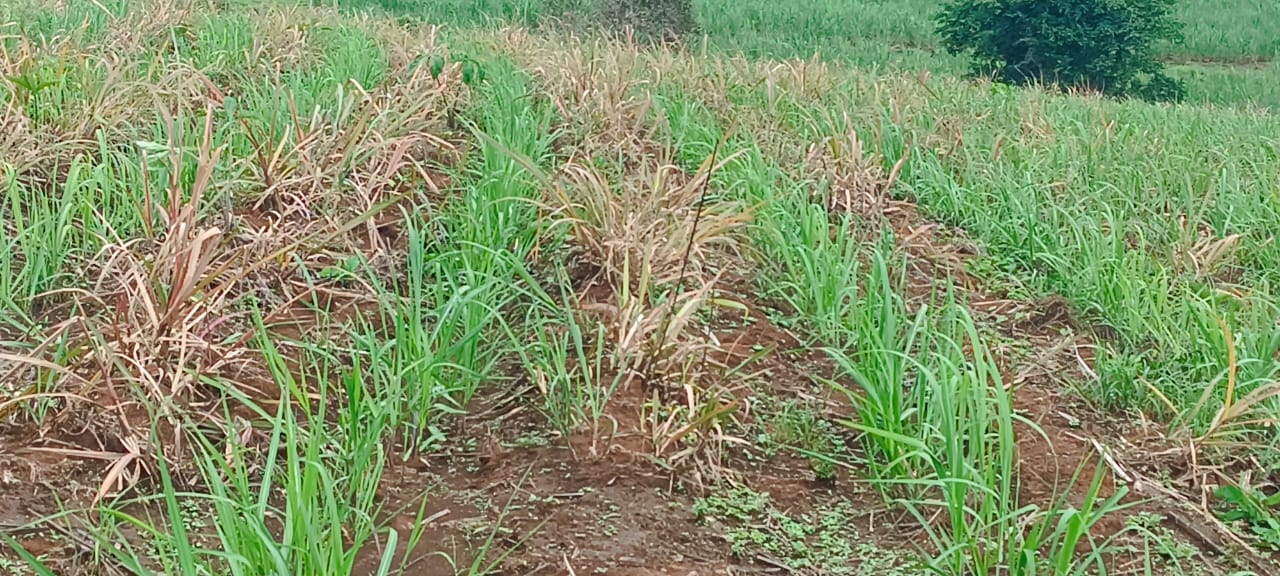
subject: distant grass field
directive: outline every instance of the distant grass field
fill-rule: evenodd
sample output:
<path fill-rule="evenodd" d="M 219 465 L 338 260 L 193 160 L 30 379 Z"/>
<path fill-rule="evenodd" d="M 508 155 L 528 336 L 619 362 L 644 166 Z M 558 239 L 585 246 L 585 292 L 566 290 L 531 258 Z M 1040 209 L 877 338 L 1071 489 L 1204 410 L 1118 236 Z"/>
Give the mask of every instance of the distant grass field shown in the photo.
<path fill-rule="evenodd" d="M 867 0 L 795 2 L 696 0 L 700 22 L 711 37 L 751 53 L 774 56 L 792 56 L 819 53 L 857 60 L 868 44 L 879 44 L 899 49 L 911 48 L 932 51 L 938 48 L 932 18 L 942 4 L 942 0 Z M 1232 62 L 1273 60 L 1280 52 L 1280 4 L 1266 0 L 1182 0 L 1177 14 L 1186 27 L 1184 44 L 1167 46 L 1163 52 L 1172 58 Z"/>
<path fill-rule="evenodd" d="M 941 0 L 822 0 L 806 2 L 778 2 L 767 0 L 695 0 L 695 11 L 711 48 L 721 52 L 768 58 L 807 58 L 817 54 L 828 59 L 850 62 L 867 69 L 928 70 L 936 73 L 961 74 L 968 70 L 965 59 L 948 55 L 938 45 L 932 20 Z M 1182 0 L 1178 14 L 1185 25 L 1185 43 L 1163 47 L 1167 59 L 1177 64 L 1174 75 L 1187 81 L 1190 101 L 1223 105 L 1280 107 L 1280 3 L 1263 0 Z M 339 5 L 351 9 L 381 9 L 438 23 L 469 25 L 497 22 L 533 24 L 550 15 L 582 12 L 591 0 L 343 0 Z"/>
<path fill-rule="evenodd" d="M 1280 3 L 1267 0 L 1181 0 L 1179 13 L 1185 26 L 1185 42 L 1180 46 L 1170 48 L 1167 53 L 1177 57 L 1228 62 L 1255 61 L 1270 61 L 1280 57 Z"/>

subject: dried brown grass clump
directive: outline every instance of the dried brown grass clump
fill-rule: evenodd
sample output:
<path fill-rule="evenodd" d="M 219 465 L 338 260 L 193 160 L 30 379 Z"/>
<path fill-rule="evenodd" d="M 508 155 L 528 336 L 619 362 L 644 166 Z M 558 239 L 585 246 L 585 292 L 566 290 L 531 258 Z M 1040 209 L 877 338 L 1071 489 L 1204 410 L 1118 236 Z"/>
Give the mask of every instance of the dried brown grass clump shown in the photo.
<path fill-rule="evenodd" d="M 0 419 L 36 414 L 32 406 L 50 406 L 50 417 L 39 416 L 41 438 L 70 448 L 32 448 L 108 462 L 99 498 L 126 488 L 149 474 L 158 458 L 176 460 L 184 456 L 184 439 L 194 421 L 224 437 L 234 433 L 220 413 L 208 413 L 219 386 L 236 386 L 253 398 L 267 374 L 246 343 L 256 328 L 241 303 L 253 292 L 267 319 L 326 289 L 309 282 L 300 267 L 324 266 L 324 253 L 363 253 L 371 263 L 381 254 L 390 262 L 402 251 L 394 222 L 375 215 L 400 202 L 413 211 L 440 199 L 441 176 L 432 166 L 450 163 L 456 154 L 449 127 L 449 111 L 464 105 L 469 94 L 458 63 L 436 74 L 416 60 L 436 49 L 433 28 L 402 32 L 406 52 L 392 55 L 386 83 L 374 88 L 345 83 L 337 107 L 325 112 L 299 109 L 279 78 L 281 71 L 315 56 L 303 23 L 331 17 L 323 11 L 302 11 L 290 22 L 291 8 L 254 11 L 250 18 L 263 34 L 254 46 L 285 103 L 288 121 L 277 131 L 233 113 L 232 98 L 244 98 L 243 86 L 220 84 L 185 63 L 143 62 L 152 39 L 137 35 L 109 40 L 120 45 L 81 46 L 72 34 L 56 43 L 20 42 L 18 51 L 0 52 L 1 83 L 53 60 L 67 70 L 93 70 L 87 81 L 76 80 L 57 119 L 33 117 L 28 107 L 9 102 L 0 112 L 0 162 L 39 189 L 62 180 L 51 169 L 100 146 L 131 146 L 159 120 L 170 141 L 143 147 L 145 151 L 165 150 L 171 177 L 166 190 L 138 189 L 138 209 L 149 228 L 138 238 L 112 238 L 83 271 L 86 284 L 63 292 L 67 303 L 40 316 L 47 328 L 31 349 L 3 355 L 0 378 L 20 384 L 18 397 L 0 403 Z M 228 132 L 252 143 L 250 156 L 229 158 L 215 142 L 232 142 Z M 194 148 L 179 135 L 192 116 L 203 121 L 203 140 Z M 111 27 L 156 31 L 132 20 L 146 13 L 139 8 Z M 182 24 L 190 13 L 153 23 L 161 28 Z M 377 34 L 396 33 L 382 22 L 364 22 Z M 152 423 L 162 435 L 165 453 L 152 444 Z M 182 184 L 191 174 L 191 156 L 197 156 L 194 185 Z M 161 0 L 156 5 L 191 6 L 195 3 Z M 154 167 L 144 153 L 140 163 L 144 171 Z M 138 186 L 149 186 L 153 180 L 145 174 Z M 371 297 L 355 292 L 342 298 Z"/>
<path fill-rule="evenodd" d="M 208 4 L 199 0 L 131 0 L 124 15 L 113 14 L 104 7 L 103 11 L 108 19 L 107 31 L 98 47 L 102 54 L 110 54 L 117 58 L 129 58 L 144 54 L 158 47 L 167 47 L 173 35 L 183 33 L 199 10 Z"/>
<path fill-rule="evenodd" d="M 131 6 L 126 16 L 109 18 L 108 26 L 122 33 L 105 35 L 105 44 L 80 45 L 74 33 L 39 42 L 20 37 L 16 50 L 0 50 L 0 80 L 11 93 L 25 96 L 8 100 L 0 111 L 0 150 L 7 167 L 37 187 L 60 180 L 51 168 L 66 165 L 69 158 L 98 148 L 103 137 L 107 147 L 130 146 L 160 116 L 182 109 L 215 109 L 218 118 L 234 118 L 229 101 L 238 87 L 219 86 L 189 64 L 150 62 L 129 47 L 152 49 L 156 34 L 141 34 L 184 24 L 197 2 L 159 0 Z M 289 127 L 276 133 L 245 119 L 237 127 L 257 146 L 252 159 L 234 158 L 224 175 L 261 183 L 255 207 L 274 209 L 276 218 L 294 211 L 338 221 L 380 205 L 420 183 L 433 190 L 436 177 L 425 168 L 428 161 L 452 155 L 452 146 L 443 138 L 446 110 L 465 93 L 456 64 L 435 79 L 424 66 L 410 68 L 410 61 L 399 61 L 389 75 L 398 80 L 371 92 L 351 85 L 337 113 L 322 117 L 317 111 L 289 108 Z M 323 21 L 324 11 L 272 9 L 253 13 L 261 35 L 254 49 L 266 52 L 261 59 L 281 68 L 297 65 L 308 51 L 305 22 Z M 231 243 L 265 245 L 266 236 L 282 243 L 278 229 L 261 229 L 230 235 Z M 32 117 L 38 98 L 51 97 L 59 89 L 56 118 Z M 295 238 L 307 228 L 294 228 L 280 235 Z M 278 85 L 271 88 L 287 95 L 287 90 Z M 290 23 L 290 14 L 300 19 Z"/>
<path fill-rule="evenodd" d="M 1184 214 L 1177 218 L 1181 229 L 1180 237 L 1173 250 L 1173 271 L 1179 274 L 1189 273 L 1198 280 L 1212 282 L 1228 289 L 1238 282 L 1240 270 L 1237 266 L 1237 256 L 1243 237 L 1238 234 L 1232 234 L 1221 237 L 1207 224 L 1192 225 Z"/>
<path fill-rule="evenodd" d="M 253 145 L 254 154 L 243 162 L 245 178 L 252 183 L 251 200 L 243 214 L 249 216 L 249 235 L 264 240 L 275 239 L 276 245 L 261 244 L 260 249 L 273 250 L 299 232 L 332 229 L 351 219 L 401 201 L 411 201 L 416 206 L 428 206 L 440 200 L 442 177 L 434 166 L 456 162 L 457 148 L 448 136 L 450 111 L 464 105 L 469 92 L 462 80 L 461 64 L 452 63 L 434 78 L 428 66 L 402 61 L 387 76 L 398 79 L 369 92 L 351 83 L 343 107 L 326 115 L 317 110 L 300 110 L 290 96 L 285 96 L 289 122 L 282 131 L 242 119 L 239 124 Z M 384 219 L 366 219 L 356 235 L 334 250 L 378 255 L 392 252 L 396 238 L 385 232 L 392 224 Z"/>
<path fill-rule="evenodd" d="M 740 204 L 717 197 L 711 190 L 711 176 L 730 160 L 709 157 L 692 177 L 670 165 L 644 164 L 639 173 L 626 175 L 617 183 L 610 182 L 598 169 L 574 161 L 564 166 L 555 177 L 543 176 L 549 209 L 566 229 L 569 243 L 588 274 L 579 276 L 579 309 L 597 318 L 609 357 L 608 366 L 621 381 L 620 394 L 638 399 L 640 413 L 616 417 L 647 432 L 652 453 L 673 465 L 685 462 L 714 463 L 726 437 L 722 424 L 739 405 L 723 376 L 723 368 L 708 360 L 719 344 L 706 328 L 702 314 L 717 305 L 733 305 L 718 296 L 719 264 L 731 265 L 737 258 L 738 235 L 751 216 Z"/>
<path fill-rule="evenodd" d="M 713 269 L 717 260 L 731 263 L 737 247 L 736 233 L 749 221 L 749 213 L 735 203 L 716 199 L 708 191 L 711 175 L 725 164 L 709 157 L 690 180 L 672 165 L 658 166 L 648 179 L 625 180 L 618 190 L 605 184 L 597 173 L 575 165 L 567 173 L 567 185 L 556 189 L 561 213 L 568 215 L 571 240 L 600 270 L 599 282 L 608 287 L 608 302 L 593 303 L 612 334 L 611 350 L 625 370 L 637 375 L 648 391 L 640 427 L 649 433 L 654 454 L 676 465 L 701 454 L 715 460 L 725 434 L 721 422 L 738 406 L 707 357 L 719 344 L 706 330 L 700 315 L 721 301 L 715 301 L 720 274 Z"/>
<path fill-rule="evenodd" d="M 735 158 L 711 154 L 692 175 L 674 164 L 669 146 L 662 144 L 664 120 L 652 92 L 687 62 L 669 51 L 641 51 L 636 46 L 596 40 L 534 38 L 509 29 L 495 46 L 532 69 L 542 89 L 566 123 L 560 128 L 562 153 L 570 158 L 554 176 L 543 176 L 547 208 L 565 227 L 574 254 L 578 307 L 602 324 L 611 367 L 623 379 L 620 394 L 633 400 L 615 406 L 629 411 L 615 419 L 633 424 L 644 432 L 653 455 L 673 465 L 691 464 L 714 475 L 724 442 L 732 441 L 723 426 L 741 406 L 736 385 L 713 359 L 720 345 L 705 323 L 715 307 L 736 305 L 721 295 L 721 270 L 747 267 L 739 253 L 739 234 L 750 219 L 750 209 L 715 190 L 712 177 Z"/>
<path fill-rule="evenodd" d="M 104 45 L 80 43 L 75 33 L 38 41 L 18 34 L 16 28 L 0 25 L 0 36 L 15 40 L 13 49 L 0 45 L 0 89 L 11 96 L 0 109 L 0 157 L 23 179 L 37 184 L 58 181 L 58 167 L 65 168 L 74 156 L 96 153 L 103 139 L 110 145 L 121 145 L 133 141 L 128 131 L 153 122 L 156 108 L 173 109 L 181 105 L 202 108 L 208 97 L 209 80 L 186 64 L 143 60 L 141 52 L 129 54 Z"/>
<path fill-rule="evenodd" d="M 719 198 L 708 191 L 710 175 L 732 159 L 717 161 L 711 156 L 692 178 L 673 165 L 646 166 L 617 185 L 611 185 L 598 170 L 579 163 L 570 163 L 561 170 L 561 177 L 554 186 L 551 199 L 556 212 L 567 219 L 572 244 L 599 268 L 602 282 L 615 287 L 634 285 L 642 275 L 650 286 L 699 285 L 712 280 L 711 266 L 717 256 L 735 253 L 739 243 L 734 233 L 749 220 L 749 214 L 739 203 Z"/>
<path fill-rule="evenodd" d="M 62 402 L 51 418 L 44 420 L 41 435 L 56 439 L 87 425 L 98 445 L 74 449 L 30 448 L 110 462 L 98 498 L 127 488 L 152 471 L 157 457 L 176 462 L 185 456 L 185 434 L 196 432 L 191 425 L 225 438 L 235 433 L 216 402 L 219 386 L 235 386 L 251 398 L 267 398 L 255 386 L 268 378 L 255 353 L 246 344 L 255 329 L 245 309 L 235 306 L 253 285 L 253 276 L 287 255 L 305 255 L 312 249 L 325 246 L 371 220 L 382 205 L 353 218 L 314 231 L 257 241 L 229 243 L 228 232 L 205 221 L 199 210 L 209 193 L 222 150 L 212 147 L 214 116 L 210 107 L 204 115 L 204 130 L 193 184 L 187 189 L 180 182 L 185 156 L 175 142 L 170 142 L 170 182 L 162 195 L 146 189 L 141 207 L 144 222 L 160 224 L 142 237 L 109 243 L 92 266 L 95 277 L 90 286 L 66 291 L 75 296 L 66 317 L 46 330 L 40 343 L 27 353 L 2 355 L 17 366 L 0 380 L 31 382 L 17 397 L 0 405 L 0 420 L 33 402 L 55 399 Z M 164 453 L 151 443 L 155 431 L 163 436 Z M 270 285 L 269 290 L 288 293 L 288 285 Z M 170 135 L 180 133 L 170 119 Z"/>
<path fill-rule="evenodd" d="M 884 213 L 888 199 L 888 193 L 898 176 L 908 157 L 905 153 L 886 175 L 881 154 L 868 152 L 856 131 L 849 129 L 845 134 L 830 136 L 808 147 L 806 155 L 806 166 L 811 177 L 829 191 L 824 200 L 827 210 L 833 213 L 850 213 L 877 219 Z M 842 125 L 851 126 L 851 120 L 846 116 Z M 834 130 L 838 123 L 829 120 L 828 125 Z"/>
<path fill-rule="evenodd" d="M 64 408 L 45 423 L 45 433 L 56 435 L 84 423 L 97 424 L 98 446 L 77 450 L 56 450 L 60 453 L 111 461 L 98 498 L 131 485 L 146 473 L 156 457 L 172 457 L 177 454 L 157 454 L 150 441 L 153 421 L 174 440 L 166 443 L 172 450 L 181 451 L 185 420 L 204 378 L 217 376 L 239 362 L 236 347 L 220 341 L 228 335 L 231 290 L 243 273 L 240 259 L 223 247 L 221 229 L 200 224 L 196 210 L 206 193 L 220 152 L 211 148 L 212 115 L 207 115 L 195 183 L 185 191 L 179 181 L 184 156 L 173 147 L 171 181 L 163 198 L 155 198 L 146 190 L 145 221 L 163 223 L 145 237 L 107 245 L 91 288 L 71 290 L 76 297 L 67 318 L 47 329 L 43 341 L 25 356 L 7 355 L 20 367 L 4 377 L 8 380 L 26 374 L 35 380 L 24 393 L 4 405 L 5 411 L 39 398 L 65 399 Z"/>
<path fill-rule="evenodd" d="M 893 91 L 891 117 L 894 123 L 904 122 L 910 110 L 925 104 L 918 85 L 927 82 L 927 76 L 895 79 L 891 82 L 861 80 L 851 85 L 848 79 L 855 76 L 839 65 L 816 58 L 770 62 L 708 54 L 691 54 L 673 50 L 650 50 L 639 44 L 595 39 L 585 40 L 568 35 L 532 36 L 514 28 L 490 39 L 494 50 L 505 53 L 538 76 L 547 94 L 569 124 L 576 151 L 585 158 L 604 150 L 603 156 L 632 158 L 637 150 L 657 158 L 664 147 L 653 142 L 668 136 L 662 111 L 656 104 L 654 94 L 683 94 L 732 124 L 721 127 L 726 134 L 747 126 L 762 148 L 785 162 L 803 162 L 803 155 L 791 150 L 799 137 L 786 112 L 805 109 L 816 103 L 850 91 L 872 94 Z M 767 106 L 735 100 L 746 88 L 763 91 Z M 884 113 L 880 109 L 866 109 L 872 124 Z"/>
<path fill-rule="evenodd" d="M 322 55 L 311 43 L 308 31 L 330 23 L 337 15 L 330 15 L 321 10 L 299 6 L 277 5 L 244 12 L 252 24 L 256 39 L 254 46 L 255 52 L 250 55 L 249 62 L 260 63 L 264 69 L 245 71 L 250 74 L 279 77 L 284 71 L 301 69 L 318 63 Z"/>
<path fill-rule="evenodd" d="M 518 31 L 508 31 L 504 36 L 504 51 L 512 41 L 527 47 L 510 53 L 530 69 L 564 123 L 559 128 L 571 149 L 562 151 L 564 155 L 587 160 L 602 159 L 617 163 L 628 171 L 640 170 L 645 163 L 664 163 L 665 148 L 657 142 L 660 129 L 659 113 L 655 111 L 650 74 L 643 53 L 613 49 L 610 44 L 601 41 L 585 42 L 570 38 L 563 43 L 549 46 L 544 39 L 533 40 Z"/>

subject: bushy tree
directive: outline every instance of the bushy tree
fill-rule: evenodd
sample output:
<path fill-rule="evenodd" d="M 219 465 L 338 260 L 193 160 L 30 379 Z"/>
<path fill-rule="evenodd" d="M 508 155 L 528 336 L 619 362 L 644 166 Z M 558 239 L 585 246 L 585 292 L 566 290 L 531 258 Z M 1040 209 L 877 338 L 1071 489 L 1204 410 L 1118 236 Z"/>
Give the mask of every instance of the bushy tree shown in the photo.
<path fill-rule="evenodd" d="M 951 52 L 970 54 L 975 72 L 1014 84 L 1043 82 L 1090 89 L 1117 96 L 1133 96 L 1153 100 L 1179 100 L 1186 94 L 1183 84 L 1167 75 L 1155 52 L 1156 42 L 1181 40 L 1181 26 L 1172 13 L 1176 0 L 951 0 L 940 12 L 937 22 L 944 46 Z"/>

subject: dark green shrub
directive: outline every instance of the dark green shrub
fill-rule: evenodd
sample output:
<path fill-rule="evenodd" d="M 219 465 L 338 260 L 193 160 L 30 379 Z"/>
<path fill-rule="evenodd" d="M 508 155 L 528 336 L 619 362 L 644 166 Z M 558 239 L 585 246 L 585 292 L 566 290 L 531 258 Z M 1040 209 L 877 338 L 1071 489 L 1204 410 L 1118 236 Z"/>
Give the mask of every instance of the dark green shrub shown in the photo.
<path fill-rule="evenodd" d="M 1154 100 L 1179 100 L 1186 94 L 1183 84 L 1167 75 L 1155 52 L 1156 42 L 1181 40 L 1181 26 L 1171 12 L 1177 0 L 951 0 L 940 12 L 936 24 L 944 45 L 951 53 L 967 53 L 972 57 L 974 72 L 1013 84 L 1050 83 L 1093 90 L 1116 96 L 1131 96 Z"/>

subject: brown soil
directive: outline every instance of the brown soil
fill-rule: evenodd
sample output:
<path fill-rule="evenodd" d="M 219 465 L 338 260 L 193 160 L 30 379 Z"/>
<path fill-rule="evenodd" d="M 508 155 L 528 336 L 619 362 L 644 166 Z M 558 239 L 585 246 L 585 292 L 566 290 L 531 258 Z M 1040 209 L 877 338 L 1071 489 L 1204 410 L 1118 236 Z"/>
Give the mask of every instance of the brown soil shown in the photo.
<path fill-rule="evenodd" d="M 1066 299 L 1055 295 L 1031 303 L 987 291 L 982 282 L 967 271 L 967 261 L 978 253 L 962 232 L 927 220 L 910 202 L 890 201 L 880 210 L 910 262 L 909 289 L 920 301 L 928 297 L 937 278 L 949 278 L 962 292 L 977 322 L 1028 349 L 1024 353 L 995 351 L 1007 386 L 1013 389 L 1015 410 L 1036 427 L 1017 424 L 1020 503 L 1044 507 L 1064 499 L 1069 506 L 1079 507 L 1088 493 L 1097 467 L 1105 467 L 1104 481 L 1097 498 L 1102 501 L 1125 489 L 1126 512 L 1102 517 L 1092 533 L 1099 541 L 1123 532 L 1132 514 L 1153 514 L 1163 518 L 1162 526 L 1199 550 L 1194 563 L 1219 570 L 1224 566 L 1247 566 L 1260 575 L 1276 574 L 1275 567 L 1230 532 L 1200 500 L 1164 486 L 1143 473 L 1158 470 L 1171 475 L 1180 464 L 1179 456 L 1191 457 L 1183 447 L 1175 446 L 1150 422 L 1138 415 L 1100 413 L 1070 392 L 1072 386 L 1098 377 L 1092 369 L 1097 338 L 1108 338 L 1108 331 L 1081 323 Z M 1107 565 L 1139 566 L 1112 556 Z"/>
<path fill-rule="evenodd" d="M 505 395 L 479 399 L 479 411 L 496 417 L 469 417 L 459 425 L 452 437 L 476 440 L 470 452 L 459 444 L 386 471 L 382 493 L 389 526 L 400 532 L 400 548 L 410 536 L 423 493 L 429 498 L 424 517 L 432 519 L 411 558 L 406 574 L 429 576 L 465 571 L 474 561 L 501 574 L 592 574 L 605 569 L 610 574 L 719 574 L 757 571 L 753 559 L 732 556 L 721 532 L 700 523 L 691 511 L 696 495 L 708 489 L 682 472 L 666 470 L 649 459 L 650 443 L 633 431 L 624 431 L 599 441 L 599 455 L 591 456 L 592 438 L 583 435 L 566 442 L 548 434 L 543 418 L 526 407 L 510 408 Z M 26 529 L 25 525 L 59 509 L 86 507 L 96 494 L 106 463 L 28 450 L 32 446 L 58 445 L 46 439 L 30 438 L 27 429 L 13 426 L 0 435 L 0 477 L 7 481 L 0 493 L 0 526 L 31 552 L 58 559 L 60 574 L 88 574 L 92 543 L 81 529 L 79 539 L 65 538 L 60 529 Z M 855 484 L 816 481 L 804 462 L 781 455 L 765 465 L 742 463 L 739 482 L 774 495 L 778 507 L 799 514 L 837 497 L 852 498 L 872 516 L 880 506 Z M 752 320 L 724 329 L 725 355 L 732 358 L 772 349 L 759 369 L 786 396 L 808 387 L 804 374 L 823 362 L 818 354 L 794 352 L 799 342 L 756 312 Z M 620 391 L 610 406 L 612 416 L 634 428 L 643 396 L 639 385 Z M 891 528 L 876 528 L 870 515 L 864 533 L 895 543 L 906 539 Z M 382 551 L 375 544 L 363 553 L 357 575 L 375 570 Z M 4 549 L 0 556 L 14 557 Z"/>
<path fill-rule="evenodd" d="M 557 438 L 533 409 L 513 401 L 509 389 L 478 400 L 483 415 L 464 418 L 452 433 L 460 441 L 442 452 L 387 470 L 382 491 L 389 526 L 399 532 L 402 547 L 415 524 L 418 498 L 427 494 L 429 523 L 418 549 L 411 553 L 407 574 L 427 576 L 465 572 L 468 566 L 495 567 L 500 574 L 731 574 L 779 570 L 764 557 L 734 557 L 721 531 L 700 524 L 691 509 L 697 495 L 711 489 L 707 477 L 691 466 L 668 468 L 652 457 L 651 439 L 641 433 L 640 409 L 650 393 L 638 381 L 621 389 L 609 408 L 619 430 L 602 436 Z M 891 203 L 880 208 L 910 259 L 912 297 L 927 298 L 938 278 L 947 277 L 964 290 L 973 311 L 985 326 L 1030 348 L 1027 353 L 1000 353 L 1007 384 L 1013 387 L 1017 409 L 1043 433 L 1022 426 L 1018 448 L 1022 504 L 1047 505 L 1063 495 L 1075 506 L 1084 498 L 1100 450 L 1121 448 L 1134 427 L 1114 416 L 1099 414 L 1068 397 L 1063 385 L 1088 378 L 1091 342 L 1075 332 L 1069 308 L 1062 301 L 1020 302 L 983 292 L 979 281 L 965 272 L 965 260 L 976 252 L 959 233 L 926 221 L 909 203 Z M 94 545 L 78 527 L 29 530 L 24 525 L 59 509 L 87 506 L 98 490 L 106 463 L 29 449 L 65 445 L 53 438 L 37 438 L 28 427 L 0 428 L 0 527 L 29 551 L 59 559 L 62 574 L 85 574 Z M 749 281 L 731 281 L 722 286 L 727 295 L 747 304 L 748 313 L 722 314 L 712 326 L 721 345 L 710 360 L 727 367 L 754 359 L 747 370 L 770 396 L 823 402 L 834 414 L 847 415 L 848 402 L 832 402 L 814 391 L 813 376 L 832 377 L 834 370 L 820 351 L 802 346 L 798 338 L 769 321 L 768 307 L 746 295 L 754 292 Z M 782 454 L 764 462 L 744 459 L 736 444 L 727 442 L 720 465 L 730 470 L 725 478 L 772 495 L 777 506 L 795 514 L 813 510 L 837 497 L 860 506 L 863 534 L 893 549 L 921 541 L 919 531 L 892 520 L 894 516 L 844 471 L 830 481 L 818 481 L 803 461 Z M 1210 554 L 1232 548 L 1210 522 L 1197 523 L 1183 502 L 1164 498 L 1134 509 L 1165 514 L 1169 527 Z M 1112 460 L 1101 496 L 1105 498 L 1136 478 L 1116 478 L 1116 472 L 1137 467 Z M 1121 531 L 1127 519 L 1119 515 L 1104 520 L 1096 535 L 1104 537 Z M 376 545 L 363 554 L 358 574 L 374 571 L 380 553 Z M 288 308 L 279 320 L 305 325 L 311 317 L 300 308 Z M 739 425 L 750 426 L 752 398 L 748 392 L 739 411 Z M 291 336 L 302 335 L 302 328 L 280 328 Z"/>

